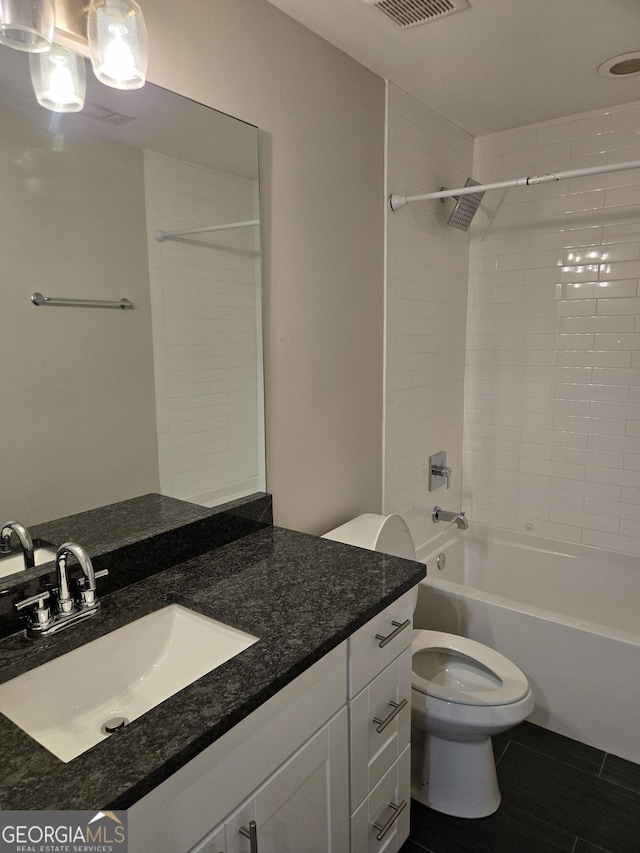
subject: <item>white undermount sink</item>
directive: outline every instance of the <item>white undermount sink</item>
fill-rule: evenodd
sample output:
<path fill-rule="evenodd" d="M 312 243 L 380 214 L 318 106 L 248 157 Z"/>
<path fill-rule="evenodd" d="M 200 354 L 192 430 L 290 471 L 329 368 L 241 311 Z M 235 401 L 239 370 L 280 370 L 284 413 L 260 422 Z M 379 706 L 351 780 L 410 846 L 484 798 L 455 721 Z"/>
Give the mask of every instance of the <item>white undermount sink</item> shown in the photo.
<path fill-rule="evenodd" d="M 20 552 L 6 556 L 0 556 L 0 579 L 13 574 L 25 570 L 24 554 Z M 34 563 L 37 566 L 56 559 L 56 550 L 45 547 L 35 547 L 34 552 Z"/>
<path fill-rule="evenodd" d="M 258 638 L 178 605 L 173 604 L 148 615 L 34 669 L 0 686 L 0 711 L 28 734 L 63 761 L 68 762 L 110 735 L 102 728 L 106 724 L 116 729 L 121 717 L 130 722 L 255 643 Z"/>

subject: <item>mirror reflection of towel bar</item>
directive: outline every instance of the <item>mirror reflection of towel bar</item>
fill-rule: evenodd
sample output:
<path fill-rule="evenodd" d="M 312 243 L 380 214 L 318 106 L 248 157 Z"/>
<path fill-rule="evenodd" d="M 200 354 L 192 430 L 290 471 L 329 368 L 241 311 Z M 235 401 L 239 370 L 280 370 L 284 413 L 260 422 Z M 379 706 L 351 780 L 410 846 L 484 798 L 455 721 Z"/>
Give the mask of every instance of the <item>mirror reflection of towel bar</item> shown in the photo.
<path fill-rule="evenodd" d="M 61 305 L 81 307 L 96 307 L 111 308 L 130 309 L 134 307 L 133 303 L 127 298 L 123 298 L 118 301 L 112 300 L 100 300 L 47 297 L 38 292 L 34 292 L 30 297 L 33 304 L 37 306 L 46 305 L 57 306 Z"/>

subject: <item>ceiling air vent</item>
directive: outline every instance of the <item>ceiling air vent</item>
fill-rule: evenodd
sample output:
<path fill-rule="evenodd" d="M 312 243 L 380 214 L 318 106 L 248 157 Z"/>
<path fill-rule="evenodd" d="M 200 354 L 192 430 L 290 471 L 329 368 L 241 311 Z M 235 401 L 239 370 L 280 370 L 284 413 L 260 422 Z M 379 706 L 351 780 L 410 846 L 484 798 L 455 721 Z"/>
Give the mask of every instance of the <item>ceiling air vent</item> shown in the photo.
<path fill-rule="evenodd" d="M 363 0 L 367 4 L 374 5 L 394 22 L 403 29 L 409 28 L 423 24 L 463 10 L 469 7 L 469 0 Z"/>

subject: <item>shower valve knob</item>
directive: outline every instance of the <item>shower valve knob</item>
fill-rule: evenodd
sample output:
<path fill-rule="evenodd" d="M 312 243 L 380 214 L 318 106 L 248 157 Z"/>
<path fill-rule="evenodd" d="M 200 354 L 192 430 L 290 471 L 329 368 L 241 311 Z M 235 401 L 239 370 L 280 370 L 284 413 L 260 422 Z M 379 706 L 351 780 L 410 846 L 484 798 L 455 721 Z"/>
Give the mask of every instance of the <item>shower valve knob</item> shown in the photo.
<path fill-rule="evenodd" d="M 452 470 L 446 463 L 446 452 L 442 451 L 429 457 L 429 490 L 431 491 L 440 487 L 445 483 L 447 488 L 450 489 L 450 481 Z"/>

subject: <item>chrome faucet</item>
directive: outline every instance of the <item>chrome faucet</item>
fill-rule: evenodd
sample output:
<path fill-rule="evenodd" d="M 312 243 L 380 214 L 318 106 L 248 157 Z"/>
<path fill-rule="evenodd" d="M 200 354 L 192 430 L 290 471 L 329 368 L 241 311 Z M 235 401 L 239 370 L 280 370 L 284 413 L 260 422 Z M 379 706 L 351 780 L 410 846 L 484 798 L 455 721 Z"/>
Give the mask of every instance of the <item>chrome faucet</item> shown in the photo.
<path fill-rule="evenodd" d="M 32 538 L 27 528 L 17 521 L 8 521 L 3 526 L 0 532 L 0 553 L 7 554 L 11 552 L 11 534 L 15 533 L 20 543 L 24 555 L 25 569 L 33 568 L 35 564 L 34 547 Z"/>
<path fill-rule="evenodd" d="M 81 583 L 80 606 L 95 602 L 95 574 L 91 560 L 84 548 L 74 542 L 67 542 L 58 548 L 56 556 L 56 564 L 58 588 L 58 604 L 60 613 L 65 614 L 71 613 L 76 608 L 76 604 L 70 593 L 67 565 L 69 556 L 75 557 L 83 573 L 84 579 Z M 86 599 L 90 594 L 90 600 Z"/>
<path fill-rule="evenodd" d="M 96 592 L 96 578 L 108 575 L 108 569 L 95 572 L 90 558 L 84 548 L 74 542 L 66 542 L 57 549 L 56 560 L 57 588 L 56 592 L 57 600 L 52 608 L 46 601 L 52 597 L 48 590 L 16 603 L 16 609 L 20 611 L 35 604 L 27 626 L 27 636 L 48 636 L 96 613 L 100 605 Z M 78 594 L 75 598 L 71 592 L 68 570 L 68 560 L 70 556 L 74 557 L 82 570 L 83 576 L 78 582 Z"/>
<path fill-rule="evenodd" d="M 467 530 L 469 526 L 469 522 L 464 512 L 457 513 L 452 511 L 447 511 L 436 505 L 432 513 L 432 520 L 436 523 L 440 521 L 453 522 L 462 530 Z"/>

